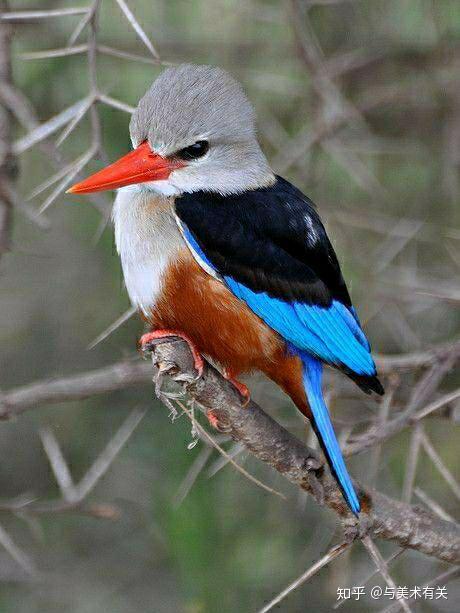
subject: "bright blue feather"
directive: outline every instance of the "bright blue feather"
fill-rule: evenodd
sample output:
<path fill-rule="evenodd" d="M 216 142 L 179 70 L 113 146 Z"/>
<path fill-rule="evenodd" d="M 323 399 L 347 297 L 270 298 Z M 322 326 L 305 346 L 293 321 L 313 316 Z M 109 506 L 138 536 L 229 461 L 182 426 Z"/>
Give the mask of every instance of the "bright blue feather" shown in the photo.
<path fill-rule="evenodd" d="M 192 252 L 195 256 L 211 269 L 216 272 L 214 267 L 198 243 L 193 235 L 184 223 L 180 223 L 185 238 Z"/>
<path fill-rule="evenodd" d="M 297 348 L 308 352 L 320 359 L 331 364 L 348 368 L 357 374 L 371 376 L 375 374 L 375 366 L 368 349 L 369 345 L 353 314 L 340 302 L 334 300 L 330 307 L 325 307 L 295 302 L 291 303 L 268 296 L 266 292 L 256 293 L 230 277 L 224 277 L 226 284 L 233 293 L 247 304 L 252 310 L 291 344 Z"/>
<path fill-rule="evenodd" d="M 352 511 L 357 515 L 360 510 L 360 503 L 345 465 L 341 450 L 335 434 L 328 410 L 323 398 L 321 382 L 323 365 L 318 360 L 307 354 L 300 354 L 303 365 L 304 373 L 304 384 L 309 403 L 314 419 L 315 426 L 324 445 L 329 461 L 346 499 Z"/>

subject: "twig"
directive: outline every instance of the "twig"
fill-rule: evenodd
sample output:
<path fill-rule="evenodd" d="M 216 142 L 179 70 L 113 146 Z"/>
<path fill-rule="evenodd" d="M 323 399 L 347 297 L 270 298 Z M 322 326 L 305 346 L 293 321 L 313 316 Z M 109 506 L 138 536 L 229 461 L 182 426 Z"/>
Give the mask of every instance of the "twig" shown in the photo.
<path fill-rule="evenodd" d="M 281 592 L 277 596 L 261 609 L 258 613 L 266 613 L 271 610 L 283 600 L 292 592 L 308 580 L 323 568 L 347 550 L 350 544 L 345 542 L 331 548 L 326 554 L 315 563 L 304 573 L 294 581 Z"/>
<path fill-rule="evenodd" d="M 32 129 L 30 133 L 14 142 L 13 147 L 14 153 L 18 155 L 26 151 L 35 145 L 44 140 L 55 132 L 69 123 L 74 117 L 78 115 L 87 102 L 87 98 L 86 98 L 75 103 L 55 116 L 43 123 L 38 125 Z"/>
<path fill-rule="evenodd" d="M 379 429 L 385 426 L 389 416 L 390 410 L 394 397 L 397 384 L 395 380 L 387 387 L 384 399 L 380 406 L 379 414 L 377 418 L 377 426 Z M 370 483 L 374 484 L 379 470 L 382 447 L 378 442 L 373 450 L 368 476 L 368 479 Z M 397 377 L 393 377 L 393 379 L 397 379 Z"/>
<path fill-rule="evenodd" d="M 80 482 L 78 484 L 75 489 L 76 499 L 80 501 L 86 498 L 107 471 L 115 458 L 128 440 L 146 413 L 146 410 L 135 409 L 130 413 L 114 436 L 109 442 Z"/>
<path fill-rule="evenodd" d="M 405 553 L 406 549 L 398 549 L 390 556 L 384 561 L 387 567 L 397 559 L 403 554 Z M 377 566 L 374 571 L 371 573 L 364 579 L 356 582 L 357 585 L 366 585 L 374 577 L 380 572 Z M 335 610 L 347 603 L 347 599 L 340 599 L 339 601 L 335 602 L 332 608 Z"/>
<path fill-rule="evenodd" d="M 93 0 L 93 2 L 90 8 L 77 25 L 70 36 L 67 43 L 67 47 L 71 47 L 75 43 L 79 36 L 88 25 L 98 8 L 97 4 Z"/>
<path fill-rule="evenodd" d="M 39 433 L 44 449 L 50 463 L 53 473 L 61 491 L 63 498 L 69 502 L 75 502 L 78 498 L 70 471 L 61 451 L 60 447 L 51 429 L 47 428 L 42 428 Z"/>
<path fill-rule="evenodd" d="M 207 472 L 208 477 L 210 478 L 212 477 L 228 464 L 228 460 L 224 457 L 220 457 L 211 465 Z M 228 452 L 229 457 L 234 458 L 241 454 L 245 447 L 239 443 L 235 443 L 232 447 Z"/>
<path fill-rule="evenodd" d="M 2 545 L 11 556 L 21 567 L 24 570 L 30 575 L 35 576 L 37 573 L 34 565 L 32 561 L 26 553 L 17 545 L 15 543 L 6 530 L 0 524 L 0 545 Z"/>
<path fill-rule="evenodd" d="M 107 338 L 116 330 L 131 318 L 137 311 L 137 307 L 130 307 L 119 317 L 113 322 L 94 339 L 87 347 L 88 351 L 92 349 Z"/>
<path fill-rule="evenodd" d="M 155 59 L 159 60 L 160 58 L 158 53 L 149 38 L 144 31 L 137 20 L 129 7 L 124 0 L 115 0 L 124 14 L 126 18 L 138 36 L 150 52 Z"/>
<path fill-rule="evenodd" d="M 105 45 L 98 44 L 97 48 L 98 52 L 102 54 L 114 57 L 138 62 L 153 65 L 173 65 L 173 62 L 166 62 L 162 60 L 152 57 L 148 56 L 144 56 L 121 50 Z"/>
<path fill-rule="evenodd" d="M 88 46 L 86 44 L 82 44 L 77 46 L 52 49 L 33 52 L 26 52 L 19 54 L 20 59 L 28 61 L 57 58 L 65 57 L 74 55 L 78 55 L 84 53 L 88 50 Z"/>
<path fill-rule="evenodd" d="M 428 508 L 442 519 L 446 521 L 456 522 L 456 520 L 449 514 L 435 501 L 426 494 L 426 492 L 419 487 L 414 487 L 414 493 Z"/>
<path fill-rule="evenodd" d="M 67 138 L 73 131 L 84 117 L 89 109 L 90 110 L 96 99 L 95 97 L 89 96 L 84 104 L 79 111 L 63 131 L 59 137 L 56 142 L 56 147 L 59 147 Z"/>
<path fill-rule="evenodd" d="M 61 180 L 57 186 L 43 203 L 39 210 L 40 215 L 47 210 L 72 182 L 75 178 L 91 160 L 96 153 L 97 149 L 96 145 L 93 145 L 89 150 L 82 155 L 79 159 L 75 161 L 71 171 Z"/>
<path fill-rule="evenodd" d="M 454 567 L 438 575 L 433 579 L 422 586 L 422 590 L 427 587 L 435 586 L 440 585 L 445 585 L 447 582 L 460 576 L 460 567 Z M 396 613 L 401 607 L 401 601 L 399 600 L 388 607 L 381 611 L 381 613 Z M 416 599 L 413 597 L 409 599 L 409 603 Z"/>
<path fill-rule="evenodd" d="M 396 585 L 389 573 L 388 568 L 386 562 L 372 540 L 369 536 L 365 536 L 362 540 L 363 544 L 364 545 L 386 583 L 391 589 L 396 591 Z M 406 613 L 410 613 L 411 610 L 407 603 L 402 599 L 400 599 L 401 607 Z"/>
<path fill-rule="evenodd" d="M 268 486 L 256 478 L 237 463 L 233 459 L 214 439 L 201 425 L 193 416 L 191 412 L 187 408 L 180 400 L 176 399 L 177 404 L 179 405 L 181 409 L 188 417 L 200 435 L 204 437 L 209 444 L 213 447 L 241 474 L 247 479 L 259 487 L 270 493 L 278 496 L 284 499 L 287 499 L 282 493 Z"/>
<path fill-rule="evenodd" d="M 122 360 L 109 366 L 59 378 L 37 381 L 5 392 L 0 398 L 0 419 L 6 419 L 31 409 L 46 405 L 78 400 L 91 396 L 119 390 L 149 382 L 151 378 L 151 370 L 148 364 L 140 361 Z M 454 344 L 442 345 L 424 352 L 410 353 L 399 356 L 379 356 L 379 363 L 386 364 L 388 369 L 393 365 L 395 371 L 405 371 L 411 368 L 416 369 L 424 367 L 429 363 L 444 361 L 448 355 L 460 355 L 460 342 Z M 450 394 L 428 405 L 414 414 L 414 418 L 421 417 L 425 411 L 429 414 L 451 402 Z M 384 440 L 392 434 L 386 431 L 380 440 Z M 346 446 L 354 454 L 353 442 Z M 395 431 L 399 432 L 402 428 L 398 427 Z M 360 443 L 357 450 L 361 449 Z"/>
<path fill-rule="evenodd" d="M 130 114 L 134 113 L 135 108 L 104 94 L 99 94 L 99 101 L 118 110 L 120 110 Z"/>
<path fill-rule="evenodd" d="M 82 15 L 88 12 L 88 8 L 84 7 L 79 8 L 75 7 L 76 8 L 64 8 L 48 10 L 26 11 L 19 11 L 4 13 L 0 13 L 0 21 L 24 21 L 46 19 L 57 17 L 67 16 Z"/>
<path fill-rule="evenodd" d="M 76 160 L 72 160 L 71 162 L 65 165 L 61 168 L 54 174 L 49 177 L 44 181 L 37 186 L 29 193 L 25 199 L 27 201 L 32 200 L 69 174 L 74 166 Z M 39 219 L 43 219 L 42 215 Z"/>
<path fill-rule="evenodd" d="M 91 396 L 127 388 L 151 381 L 151 366 L 140 361 L 124 360 L 110 366 L 66 377 L 41 381 L 24 386 L 0 396 L 0 419 L 8 419 L 14 415 L 18 415 L 27 410 L 47 403 L 47 405 L 86 398 Z"/>
<path fill-rule="evenodd" d="M 426 434 L 422 432 L 421 439 L 421 443 L 424 449 L 427 454 L 458 500 L 460 500 L 460 487 L 453 475 L 448 469 L 434 448 Z"/>
<path fill-rule="evenodd" d="M 25 497 L 0 504 L 0 510 L 19 513 L 29 516 L 40 514 L 71 512 L 84 514 L 107 519 L 113 519 L 119 516 L 118 510 L 111 505 L 103 504 L 97 504 L 85 505 L 85 500 L 110 467 L 115 459 L 129 439 L 147 411 L 135 409 L 128 416 L 103 450 L 77 485 L 74 484 L 66 463 L 58 444 L 51 431 L 47 430 L 42 431 L 42 440 L 54 474 L 63 495 L 62 499 L 43 502 L 31 497 Z"/>
<path fill-rule="evenodd" d="M 419 422 L 415 424 L 415 426 L 411 433 L 411 439 L 407 458 L 404 482 L 402 493 L 402 500 L 407 503 L 411 501 L 415 480 L 418 461 L 423 433 L 423 424 Z"/>
<path fill-rule="evenodd" d="M 173 498 L 173 504 L 175 508 L 178 508 L 182 503 L 192 488 L 196 480 L 206 464 L 213 450 L 213 446 L 205 446 L 200 452 L 195 459 Z"/>
<path fill-rule="evenodd" d="M 12 215 L 13 203 L 11 199 L 10 186 L 16 175 L 16 169 L 15 160 L 12 148 L 11 115 L 9 109 L 0 104 L 0 257 L 10 249 L 11 243 Z M 0 22 L 0 91 L 9 88 L 12 83 L 11 50 L 12 30 L 9 24 Z M 7 10 L 8 6 L 6 0 L 0 0 L 0 9 Z M 9 14 L 5 12 L 4 16 Z"/>
<path fill-rule="evenodd" d="M 422 419 L 426 417 L 436 411 L 450 404 L 456 400 L 460 398 L 460 388 L 453 392 L 444 395 L 437 400 L 431 403 L 413 415 L 413 421 L 417 421 Z"/>
<path fill-rule="evenodd" d="M 433 409 L 432 404 L 422 408 L 418 414 L 417 411 L 418 406 L 427 400 L 436 389 L 442 379 L 451 369 L 453 365 L 459 358 L 458 348 L 456 344 L 455 350 L 447 353 L 438 361 L 431 362 L 431 367 L 420 379 L 404 411 L 403 411 L 383 427 L 379 428 L 371 427 L 368 432 L 364 433 L 348 444 L 344 451 L 344 455 L 348 456 L 362 452 L 374 446 L 377 442 L 381 442 L 394 435 L 400 432 L 407 427 L 419 421 L 422 417 L 432 413 L 436 409 L 441 408 L 445 403 L 437 403 Z"/>
<path fill-rule="evenodd" d="M 91 10 L 91 14 L 88 26 L 88 51 L 87 55 L 88 61 L 88 77 L 90 93 L 90 97 L 96 101 L 99 95 L 97 68 L 97 39 L 99 11 L 101 4 L 101 0 L 93 0 L 93 6 Z M 102 142 L 100 118 L 96 104 L 92 104 L 90 108 L 91 133 L 92 137 L 92 145 L 95 150 L 95 154 L 102 151 Z"/>

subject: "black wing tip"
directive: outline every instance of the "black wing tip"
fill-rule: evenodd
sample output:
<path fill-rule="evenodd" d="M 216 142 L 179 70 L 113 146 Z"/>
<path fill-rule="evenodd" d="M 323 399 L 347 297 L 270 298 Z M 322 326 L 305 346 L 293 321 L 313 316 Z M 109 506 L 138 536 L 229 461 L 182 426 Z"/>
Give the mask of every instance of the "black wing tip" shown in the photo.
<path fill-rule="evenodd" d="M 380 381 L 376 375 L 370 376 L 361 375 L 357 375 L 353 373 L 347 373 L 354 382 L 359 386 L 361 390 L 370 395 L 373 392 L 382 397 L 385 393 L 384 388 Z"/>

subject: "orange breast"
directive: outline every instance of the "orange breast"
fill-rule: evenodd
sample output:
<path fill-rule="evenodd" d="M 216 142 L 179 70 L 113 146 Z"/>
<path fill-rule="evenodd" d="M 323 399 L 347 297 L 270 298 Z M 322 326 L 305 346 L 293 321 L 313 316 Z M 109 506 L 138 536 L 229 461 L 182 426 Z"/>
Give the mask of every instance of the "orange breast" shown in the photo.
<path fill-rule="evenodd" d="M 195 343 L 200 352 L 206 354 L 236 374 L 254 369 L 266 370 L 265 366 L 266 362 L 275 362 L 279 353 L 284 351 L 284 343 L 280 337 L 260 320 L 244 303 L 236 298 L 225 286 L 202 269 L 185 248 L 177 260 L 169 266 L 164 279 L 161 292 L 151 316 L 151 323 L 154 328 L 177 329 L 187 334 Z"/>

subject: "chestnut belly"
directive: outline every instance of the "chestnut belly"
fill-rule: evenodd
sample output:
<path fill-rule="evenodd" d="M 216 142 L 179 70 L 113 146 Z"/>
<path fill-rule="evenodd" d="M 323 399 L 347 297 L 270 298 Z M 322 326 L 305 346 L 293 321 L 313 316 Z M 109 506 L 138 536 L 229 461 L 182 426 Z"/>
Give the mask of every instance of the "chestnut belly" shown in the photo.
<path fill-rule="evenodd" d="M 182 331 L 194 341 L 198 350 L 235 374 L 256 369 L 267 372 L 269 365 L 276 364 L 285 353 L 285 342 L 248 308 L 246 304 L 238 299 L 219 281 L 203 270 L 188 251 L 184 249 L 164 273 L 160 292 L 148 320 L 153 329 L 173 329 Z"/>

